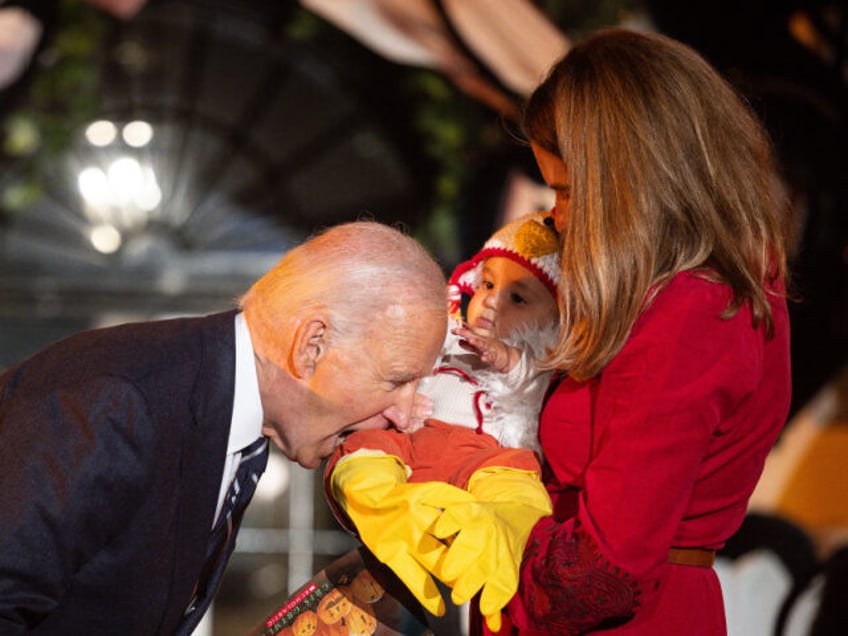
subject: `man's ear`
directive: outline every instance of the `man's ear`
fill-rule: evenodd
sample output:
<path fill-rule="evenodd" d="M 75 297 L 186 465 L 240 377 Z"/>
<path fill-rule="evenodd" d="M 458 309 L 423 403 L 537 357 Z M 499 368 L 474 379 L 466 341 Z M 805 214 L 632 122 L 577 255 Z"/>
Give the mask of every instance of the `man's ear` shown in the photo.
<path fill-rule="evenodd" d="M 292 348 L 292 365 L 295 377 L 309 380 L 315 372 L 318 362 L 323 358 L 327 348 L 326 334 L 327 324 L 321 317 L 310 317 L 302 321 L 296 330 Z"/>

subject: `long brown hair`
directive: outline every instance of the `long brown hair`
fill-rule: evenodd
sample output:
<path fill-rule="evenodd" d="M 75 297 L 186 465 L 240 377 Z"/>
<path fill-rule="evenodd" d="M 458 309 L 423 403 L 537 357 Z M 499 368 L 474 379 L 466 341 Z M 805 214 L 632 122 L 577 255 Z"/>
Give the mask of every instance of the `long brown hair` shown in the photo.
<path fill-rule="evenodd" d="M 769 138 L 749 107 L 706 61 L 685 45 L 660 35 L 612 29 L 599 32 L 577 45 L 556 64 L 526 104 L 524 123 L 527 138 L 565 160 L 570 180 L 571 212 L 562 235 L 561 317 L 564 329 L 549 362 L 581 380 L 596 375 L 623 346 L 633 325 L 653 293 L 678 272 L 702 268 L 705 275 L 730 285 L 734 296 L 723 317 L 733 316 L 745 302 L 751 306 L 755 326 L 762 324 L 770 336 L 774 329 L 768 294 L 782 293 L 781 282 L 785 280 L 788 214 L 777 184 Z"/>

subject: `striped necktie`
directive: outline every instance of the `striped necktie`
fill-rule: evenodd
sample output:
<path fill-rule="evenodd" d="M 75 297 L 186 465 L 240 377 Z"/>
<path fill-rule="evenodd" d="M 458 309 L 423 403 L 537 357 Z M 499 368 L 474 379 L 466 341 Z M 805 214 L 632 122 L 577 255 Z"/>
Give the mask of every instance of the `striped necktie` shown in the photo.
<path fill-rule="evenodd" d="M 210 535 L 207 552 L 207 558 L 197 584 L 194 595 L 186 611 L 185 617 L 175 636 L 187 636 L 191 634 L 203 616 L 218 590 L 225 569 L 235 547 L 236 537 L 244 512 L 255 491 L 257 483 L 267 464 L 268 456 L 268 439 L 262 436 L 243 450 L 235 477 L 225 497 L 221 511 Z"/>

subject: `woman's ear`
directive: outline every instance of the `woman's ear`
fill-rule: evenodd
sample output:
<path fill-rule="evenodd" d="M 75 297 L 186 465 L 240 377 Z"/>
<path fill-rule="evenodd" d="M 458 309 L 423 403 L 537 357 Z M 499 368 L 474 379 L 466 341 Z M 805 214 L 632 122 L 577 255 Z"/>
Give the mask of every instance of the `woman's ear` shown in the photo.
<path fill-rule="evenodd" d="M 295 377 L 308 380 L 313 376 L 318 363 L 326 352 L 327 344 L 326 335 L 327 323 L 322 317 L 312 317 L 303 320 L 297 328 L 292 345 L 292 369 Z"/>

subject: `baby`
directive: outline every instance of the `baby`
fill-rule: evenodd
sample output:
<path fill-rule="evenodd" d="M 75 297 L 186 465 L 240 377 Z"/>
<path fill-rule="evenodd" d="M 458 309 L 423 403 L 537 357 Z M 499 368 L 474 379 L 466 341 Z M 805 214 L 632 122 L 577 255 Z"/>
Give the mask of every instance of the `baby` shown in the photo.
<path fill-rule="evenodd" d="M 470 428 L 494 436 L 501 446 L 541 451 L 537 436 L 537 419 L 551 372 L 538 370 L 537 363 L 555 342 L 558 329 L 556 274 L 558 270 L 558 239 L 549 213 L 534 213 L 508 224 L 493 235 L 476 256 L 456 268 L 449 283 L 449 310 L 455 327 L 448 335 L 440 360 L 431 376 L 423 379 L 418 391 L 427 401 L 418 400 L 418 415 Z M 463 312 L 464 300 L 470 295 L 470 300 Z"/>
<path fill-rule="evenodd" d="M 413 432 L 404 433 L 393 429 L 358 431 L 348 436 L 327 463 L 325 483 L 329 500 L 343 525 L 354 526 L 364 544 L 396 573 L 427 610 L 441 616 L 445 609 L 430 572 L 452 588 L 452 601 L 461 605 L 482 589 L 479 609 L 495 632 L 499 626 L 501 609 L 517 590 L 519 566 L 527 536 L 538 519 L 551 514 L 551 502 L 540 480 L 538 416 L 552 372 L 537 367 L 555 341 L 559 322 L 557 302 L 558 238 L 549 212 L 523 216 L 499 229 L 473 258 L 457 267 L 449 281 L 448 300 L 453 323 L 433 375 L 421 381 L 415 413 L 420 422 Z M 501 532 L 502 525 L 492 523 L 492 514 L 509 521 L 511 532 Z M 470 297 L 462 319 L 464 298 Z"/>

